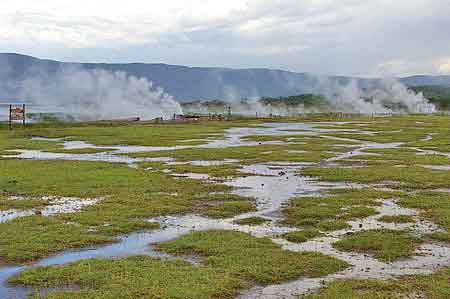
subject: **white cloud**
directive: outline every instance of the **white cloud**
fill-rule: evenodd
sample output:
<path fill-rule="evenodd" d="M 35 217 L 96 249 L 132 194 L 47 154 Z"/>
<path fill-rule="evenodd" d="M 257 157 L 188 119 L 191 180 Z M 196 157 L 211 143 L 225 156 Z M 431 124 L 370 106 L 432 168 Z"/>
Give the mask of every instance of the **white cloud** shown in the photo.
<path fill-rule="evenodd" d="M 439 63 L 438 68 L 438 72 L 442 74 L 446 74 L 449 75 L 450 73 L 450 58 L 446 58 Z"/>
<path fill-rule="evenodd" d="M 369 75 L 375 73 L 446 72 L 446 63 L 436 67 L 436 62 L 446 58 L 450 50 L 450 21 L 448 14 L 450 3 L 446 0 L 375 0 L 371 1 L 349 0 L 229 0 L 225 1 L 209 0 L 129 0 L 125 2 L 114 0 L 80 1 L 64 0 L 1 0 L 0 5 L 0 51 L 24 51 L 29 54 L 59 59 L 82 60 L 134 61 L 178 63 L 192 65 L 219 65 L 239 67 L 271 67 L 313 72 Z"/>

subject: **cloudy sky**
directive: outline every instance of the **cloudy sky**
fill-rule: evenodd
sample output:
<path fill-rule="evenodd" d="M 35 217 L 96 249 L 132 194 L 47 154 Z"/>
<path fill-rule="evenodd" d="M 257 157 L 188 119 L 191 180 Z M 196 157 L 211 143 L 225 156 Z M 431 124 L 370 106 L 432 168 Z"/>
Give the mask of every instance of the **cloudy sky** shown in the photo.
<path fill-rule="evenodd" d="M 218 66 L 244 68 L 251 67 L 264 67 L 314 73 L 370 76 L 424 74 L 450 74 L 450 0 L 234 0 L 120 0 L 0 0 L 0 52 L 15 52 L 64 61 L 100 62 L 160 62 L 196 66 Z"/>

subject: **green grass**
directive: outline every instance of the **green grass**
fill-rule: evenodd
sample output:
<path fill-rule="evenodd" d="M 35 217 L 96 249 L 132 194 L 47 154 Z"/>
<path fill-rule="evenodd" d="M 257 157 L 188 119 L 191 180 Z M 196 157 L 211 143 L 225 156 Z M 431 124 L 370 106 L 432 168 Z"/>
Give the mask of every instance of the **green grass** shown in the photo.
<path fill-rule="evenodd" d="M 68 140 L 81 140 L 92 144 L 105 146 L 122 144 L 131 145 L 160 146 L 186 145 L 201 144 L 207 141 L 197 141 L 181 142 L 188 140 L 205 138 L 213 134 L 223 134 L 224 130 L 232 127 L 241 125 L 245 126 L 257 122 L 247 121 L 237 122 L 206 122 L 183 124 L 130 124 L 101 122 L 91 123 L 73 123 L 59 124 L 56 126 L 51 124 L 47 127 L 41 124 L 31 125 L 26 130 L 17 130 L 15 134 L 26 137 L 33 136 L 52 138 L 58 138 L 70 136 Z"/>
<path fill-rule="evenodd" d="M 398 182 L 401 187 L 416 189 L 439 188 L 445 188 L 450 187 L 450 172 L 443 170 L 434 170 L 416 166 L 397 167 L 390 165 L 371 165 L 370 167 L 352 168 L 328 167 L 330 168 L 316 167 L 305 168 L 301 172 L 301 174 L 314 177 L 318 177 L 322 180 L 335 182 L 336 181 L 346 182 L 367 183 Z"/>
<path fill-rule="evenodd" d="M 377 299 L 400 298 L 415 298 L 442 299 L 450 297 L 450 268 L 443 268 L 436 273 L 428 275 L 419 275 L 403 277 L 395 280 L 393 279 L 385 281 L 375 280 L 339 280 L 328 283 L 325 287 L 315 294 L 313 294 L 303 297 L 305 299 Z"/>
<path fill-rule="evenodd" d="M 432 154 L 434 155 L 418 155 L 419 152 L 415 150 L 407 148 L 397 148 L 393 149 L 369 149 L 364 152 L 370 153 L 374 153 L 378 155 L 361 155 L 352 157 L 349 161 L 354 160 L 359 160 L 361 159 L 366 160 L 372 163 L 386 164 L 407 165 L 411 166 L 418 165 L 446 165 L 450 164 L 450 158 L 446 156 L 442 155 Z"/>
<path fill-rule="evenodd" d="M 202 208 L 201 211 L 202 214 L 208 217 L 215 218 L 228 218 L 233 217 L 240 214 L 256 211 L 256 207 L 254 202 L 246 201 L 228 201 L 220 203 L 209 204 Z"/>
<path fill-rule="evenodd" d="M 307 230 L 302 230 L 290 232 L 283 234 L 282 237 L 288 241 L 296 243 L 302 243 L 314 238 L 324 235 L 318 230 L 316 229 L 305 229 Z"/>
<path fill-rule="evenodd" d="M 446 232 L 435 232 L 429 235 L 428 235 L 431 239 L 443 242 L 450 242 L 450 233 Z"/>
<path fill-rule="evenodd" d="M 147 152 L 141 153 L 129 154 L 128 156 L 139 158 L 146 157 L 172 157 L 180 161 L 207 160 L 207 161 L 214 160 L 236 159 L 241 160 L 242 164 L 269 162 L 318 162 L 324 159 L 333 157 L 335 155 L 326 151 L 342 151 L 341 147 L 305 145 L 290 144 L 288 145 L 263 145 L 249 146 L 225 147 L 212 149 L 206 148 L 191 148 L 176 150 Z M 298 150 L 304 151 L 306 147 L 309 150 L 305 152 L 291 152 Z"/>
<path fill-rule="evenodd" d="M 422 241 L 416 237 L 404 231 L 400 231 L 380 229 L 381 230 L 371 230 L 359 232 L 354 234 L 334 243 L 333 246 L 338 249 L 348 251 L 353 251 L 365 253 L 373 253 L 377 259 L 387 262 L 391 262 L 401 257 L 407 257 L 413 254 L 413 253 L 416 248 Z"/>
<path fill-rule="evenodd" d="M 317 223 L 316 227 L 322 231 L 333 231 L 347 229 L 351 227 L 346 221 L 342 220 L 330 220 L 326 221 L 322 221 Z"/>
<path fill-rule="evenodd" d="M 390 216 L 386 215 L 381 217 L 377 220 L 388 223 L 414 223 L 415 221 L 413 216 L 409 215 L 398 215 Z"/>
<path fill-rule="evenodd" d="M 177 174 L 194 173 L 206 174 L 212 177 L 216 178 L 239 177 L 245 176 L 250 174 L 238 170 L 242 168 L 238 163 L 228 163 L 220 165 L 209 165 L 205 166 L 201 165 L 181 164 L 167 164 L 159 162 L 139 162 L 139 167 L 143 169 L 149 168 L 160 170 L 168 169 Z"/>
<path fill-rule="evenodd" d="M 30 216 L 0 224 L 0 261 L 20 263 L 24 263 L 48 256 L 62 250 L 73 248 L 85 247 L 85 246 L 111 242 L 111 239 L 104 235 L 90 232 L 87 227 L 74 224 L 67 224 L 57 219 L 50 217 Z"/>
<path fill-rule="evenodd" d="M 10 222 L 0 224 L 0 258 L 8 262 L 28 262 L 65 249 L 75 248 L 106 241 L 117 235 L 144 229 L 154 229 L 156 224 L 147 222 L 146 219 L 163 215 L 192 212 L 203 207 L 209 200 L 208 196 L 203 197 L 199 195 L 217 192 L 228 192 L 230 187 L 184 178 L 175 178 L 157 171 L 155 172 L 133 169 L 125 165 L 102 162 L 53 161 L 0 160 L 0 168 L 2 172 L 0 179 L 0 193 L 2 205 L 8 204 L 12 207 L 8 201 L 3 200 L 9 196 L 21 195 L 27 198 L 39 198 L 43 196 L 65 196 L 85 198 L 105 198 L 93 206 L 84 208 L 81 212 L 70 214 L 63 214 L 47 218 L 40 216 L 20 218 Z M 36 238 L 36 229 L 42 234 L 46 234 L 46 242 L 41 242 Z M 227 206 L 223 209 L 219 206 L 216 213 L 231 213 L 233 209 Z M 36 202 L 27 202 L 28 207 L 36 207 Z M 60 238 L 71 233 L 74 238 Z M 35 227 L 34 222 L 42 223 L 39 227 Z M 85 233 L 92 230 L 94 236 Z M 64 223 L 75 223 L 68 226 Z M 225 199 L 228 195 L 222 195 Z M 244 208 L 237 205 L 241 210 Z"/>
<path fill-rule="evenodd" d="M 45 206 L 49 204 L 47 200 L 33 198 L 15 199 L 8 199 L 10 198 L 0 196 L 0 211 L 3 210 L 15 209 L 18 210 L 26 210 L 36 208 L 40 208 Z"/>
<path fill-rule="evenodd" d="M 81 148 L 79 149 L 63 149 L 51 150 L 47 150 L 47 152 L 57 153 L 68 154 L 95 154 L 97 153 L 110 152 L 115 150 L 111 148 Z"/>
<path fill-rule="evenodd" d="M 71 291 L 53 291 L 45 296 L 32 296 L 32 298 L 60 299 L 93 298 L 115 299 L 119 298 L 176 299 L 174 298 L 184 299 L 188 298 L 195 299 L 218 299 L 232 298 L 238 289 L 246 285 L 237 278 L 211 268 L 202 266 L 198 267 L 181 260 L 172 261 L 162 260 L 146 256 L 135 256 L 117 260 L 95 259 L 90 259 L 62 266 L 40 267 L 28 270 L 11 279 L 9 283 L 40 287 L 48 287 L 70 285 L 77 285 L 82 289 Z"/>
<path fill-rule="evenodd" d="M 194 232 L 175 240 L 158 245 L 159 249 L 170 254 L 181 255 L 190 254 L 202 256 L 202 264 L 222 271 L 245 280 L 263 284 L 276 283 L 302 276 L 311 277 L 319 277 L 345 269 L 348 265 L 346 263 L 319 253 L 304 252 L 300 253 L 283 250 L 268 238 L 256 238 L 244 233 L 233 231 L 206 231 L 202 232 Z"/>
<path fill-rule="evenodd" d="M 437 192 L 417 192 L 419 193 L 405 195 L 399 199 L 398 204 L 404 207 L 416 209 L 420 209 L 420 216 L 421 216 L 439 225 L 449 231 L 450 231 L 450 205 L 449 196 L 447 193 Z"/>
<path fill-rule="evenodd" d="M 348 220 L 363 218 L 376 214 L 375 206 L 379 205 L 378 199 L 388 199 L 396 196 L 400 193 L 392 192 L 387 192 L 370 189 L 339 189 L 331 191 L 323 196 L 317 197 L 302 197 L 291 199 L 288 206 L 282 209 L 282 213 L 285 218 L 281 221 L 285 224 L 301 228 L 306 227 L 315 227 L 327 231 L 347 228 L 350 226 L 345 222 Z"/>
<path fill-rule="evenodd" d="M 266 219 L 261 217 L 248 217 L 250 218 L 246 218 L 235 221 L 236 224 L 243 225 L 247 225 L 254 226 L 261 225 L 267 222 L 269 222 L 270 221 Z"/>

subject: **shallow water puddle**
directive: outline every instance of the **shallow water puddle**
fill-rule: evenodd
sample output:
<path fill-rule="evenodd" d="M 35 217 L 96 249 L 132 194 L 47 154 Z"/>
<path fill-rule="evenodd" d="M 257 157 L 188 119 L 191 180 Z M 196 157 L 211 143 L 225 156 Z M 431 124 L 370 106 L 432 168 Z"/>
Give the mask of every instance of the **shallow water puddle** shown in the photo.
<path fill-rule="evenodd" d="M 93 205 L 99 202 L 103 198 L 88 198 L 84 199 L 82 198 L 66 197 L 46 196 L 41 199 L 49 203 L 44 207 L 40 209 L 21 210 L 13 209 L 5 211 L 0 211 L 0 223 L 12 220 L 12 219 L 39 214 L 45 216 L 49 216 L 57 214 L 74 213 L 80 211 L 82 208 Z M 12 200 L 18 200 L 16 199 L 9 199 Z"/>

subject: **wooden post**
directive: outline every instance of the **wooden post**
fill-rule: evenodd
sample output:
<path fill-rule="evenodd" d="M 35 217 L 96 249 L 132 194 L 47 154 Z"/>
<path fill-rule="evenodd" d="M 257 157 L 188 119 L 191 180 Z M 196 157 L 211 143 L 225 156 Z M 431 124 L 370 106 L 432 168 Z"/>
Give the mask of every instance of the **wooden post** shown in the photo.
<path fill-rule="evenodd" d="M 9 129 L 12 130 L 12 105 L 9 105 Z"/>
<path fill-rule="evenodd" d="M 22 107 L 23 111 L 23 127 L 25 127 L 26 123 L 26 116 L 25 105 L 24 103 Z"/>

